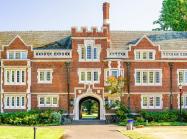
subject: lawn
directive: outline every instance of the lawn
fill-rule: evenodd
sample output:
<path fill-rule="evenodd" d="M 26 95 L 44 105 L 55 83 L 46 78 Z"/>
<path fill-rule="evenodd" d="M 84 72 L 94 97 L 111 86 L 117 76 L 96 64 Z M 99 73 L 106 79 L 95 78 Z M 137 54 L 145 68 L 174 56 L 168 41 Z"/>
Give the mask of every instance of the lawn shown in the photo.
<path fill-rule="evenodd" d="M 82 115 L 83 120 L 84 119 L 94 119 L 98 117 L 98 114 L 96 113 L 92 113 L 91 115 L 84 113 Z"/>
<path fill-rule="evenodd" d="M 9 126 L 0 126 L 0 139 L 33 139 L 33 127 L 25 127 Z M 37 131 L 36 138 L 39 139 L 62 139 L 63 134 L 64 132 L 63 128 L 59 127 L 37 127 Z"/>
<path fill-rule="evenodd" d="M 132 131 L 120 130 L 120 132 L 126 136 L 127 136 L 132 139 L 187 139 L 187 127 L 185 126 L 159 126 L 155 127 L 150 127 L 140 128 L 136 128 L 133 130 Z"/>

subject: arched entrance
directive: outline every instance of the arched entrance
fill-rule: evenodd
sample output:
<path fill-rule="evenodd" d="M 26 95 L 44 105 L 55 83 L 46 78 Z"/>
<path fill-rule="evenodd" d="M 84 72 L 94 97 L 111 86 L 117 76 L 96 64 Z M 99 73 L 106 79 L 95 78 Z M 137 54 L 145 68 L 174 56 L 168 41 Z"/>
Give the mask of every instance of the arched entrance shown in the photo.
<path fill-rule="evenodd" d="M 93 120 L 100 119 L 100 105 L 99 100 L 93 97 L 87 96 L 89 97 L 86 97 L 82 98 L 79 102 L 79 119 L 88 120 Z"/>
<path fill-rule="evenodd" d="M 91 98 L 97 101 L 98 103 L 99 101 L 99 115 L 98 119 L 101 120 L 105 120 L 105 113 L 104 102 L 102 98 L 100 98 L 102 97 L 98 95 L 93 93 L 86 93 L 84 94 L 83 94 L 79 96 L 75 99 L 74 112 L 74 120 L 80 120 L 80 102 L 81 102 L 86 99 Z"/>

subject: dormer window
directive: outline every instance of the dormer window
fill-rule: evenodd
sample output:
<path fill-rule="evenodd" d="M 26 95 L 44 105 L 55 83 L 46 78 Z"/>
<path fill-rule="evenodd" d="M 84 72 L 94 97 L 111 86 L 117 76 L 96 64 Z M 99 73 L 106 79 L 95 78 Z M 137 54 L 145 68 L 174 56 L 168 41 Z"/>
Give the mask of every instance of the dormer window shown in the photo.
<path fill-rule="evenodd" d="M 135 60 L 155 60 L 155 51 L 153 50 L 135 50 Z"/>
<path fill-rule="evenodd" d="M 84 45 L 79 45 L 78 48 L 79 57 L 79 61 L 83 62 L 90 61 L 99 61 L 100 53 L 100 49 L 101 49 L 100 45 L 95 45 L 95 44 L 94 40 L 85 40 Z"/>
<path fill-rule="evenodd" d="M 7 59 L 27 59 L 27 52 L 25 51 L 8 51 L 7 54 Z"/>

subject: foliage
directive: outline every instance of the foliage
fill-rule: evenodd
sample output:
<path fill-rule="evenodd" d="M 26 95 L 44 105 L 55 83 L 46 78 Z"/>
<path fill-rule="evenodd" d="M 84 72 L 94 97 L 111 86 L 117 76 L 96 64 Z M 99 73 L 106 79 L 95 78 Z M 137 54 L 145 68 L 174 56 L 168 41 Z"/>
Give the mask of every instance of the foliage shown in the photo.
<path fill-rule="evenodd" d="M 30 110 L 32 111 L 24 112 L 18 112 L 4 113 L 0 114 L 0 123 L 2 124 L 19 125 L 29 125 L 46 124 L 59 124 L 60 122 L 61 114 L 58 112 L 53 111 L 55 110 Z"/>
<path fill-rule="evenodd" d="M 165 30 L 182 31 L 187 31 L 187 1 L 185 0 L 164 0 L 162 4 L 162 7 L 161 14 L 158 20 L 154 21 L 154 24 L 159 24 L 160 26 L 161 27 L 153 30 Z"/>
<path fill-rule="evenodd" d="M 116 114 L 120 121 L 125 121 L 123 120 L 127 119 L 127 116 L 129 112 L 128 108 L 126 106 L 119 102 L 117 105 L 118 105 L 118 109 L 116 110 Z"/>
<path fill-rule="evenodd" d="M 126 80 L 122 77 L 121 76 L 117 78 L 113 76 L 110 76 L 107 81 L 108 86 L 106 88 L 107 91 L 111 92 L 111 94 L 117 94 L 117 96 L 118 98 L 122 96 L 123 90 L 125 86 L 126 82 Z"/>
<path fill-rule="evenodd" d="M 158 122 L 171 122 L 178 121 L 179 119 L 179 112 L 175 110 L 167 110 L 159 112 L 154 112 L 142 111 L 141 114 L 142 115 L 144 119 L 148 120 L 150 123 L 151 121 Z"/>

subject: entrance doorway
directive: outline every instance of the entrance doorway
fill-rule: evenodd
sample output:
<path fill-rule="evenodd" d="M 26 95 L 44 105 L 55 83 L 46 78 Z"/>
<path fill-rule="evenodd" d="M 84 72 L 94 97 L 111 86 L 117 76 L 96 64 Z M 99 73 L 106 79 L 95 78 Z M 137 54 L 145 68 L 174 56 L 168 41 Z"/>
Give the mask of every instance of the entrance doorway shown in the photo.
<path fill-rule="evenodd" d="M 82 98 L 79 102 L 79 119 L 86 120 L 95 120 L 100 119 L 100 105 L 99 100 L 93 97 L 90 96 Z"/>

